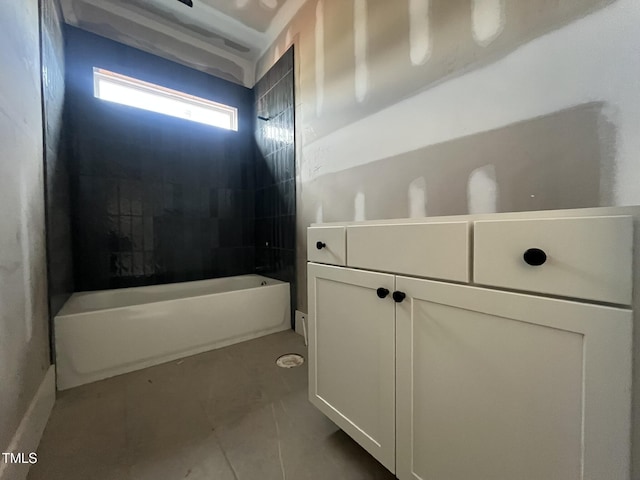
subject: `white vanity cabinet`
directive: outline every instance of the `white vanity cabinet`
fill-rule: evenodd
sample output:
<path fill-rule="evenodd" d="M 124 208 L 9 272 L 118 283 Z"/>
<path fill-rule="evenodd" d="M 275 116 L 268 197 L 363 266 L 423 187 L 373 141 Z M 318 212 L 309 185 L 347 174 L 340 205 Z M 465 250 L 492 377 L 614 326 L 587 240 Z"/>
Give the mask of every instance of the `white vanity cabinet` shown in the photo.
<path fill-rule="evenodd" d="M 308 263 L 310 401 L 402 480 L 630 480 L 632 310 L 630 306 L 633 220 L 631 216 L 593 216 L 580 221 L 538 222 L 533 243 L 526 243 L 524 235 L 510 234 L 509 218 L 461 217 L 430 227 L 388 225 L 394 230 L 386 233 L 384 223 L 346 224 L 339 227 L 346 231 L 344 266 Z M 432 239 L 425 237 L 425 257 L 412 262 L 396 252 L 420 255 L 421 244 L 412 238 L 404 250 L 399 232 L 435 232 Z M 571 226 L 590 232 L 596 242 L 584 238 L 585 254 L 567 249 L 567 240 L 578 235 Z M 376 260 L 375 253 L 383 250 L 391 237 L 396 239 L 395 256 Z M 521 292 L 499 290 L 501 268 Z M 548 253 L 543 262 L 522 255 L 534 246 Z M 613 275 L 605 260 L 614 246 L 619 276 Z M 586 294 L 567 298 L 577 280 L 586 282 Z M 474 284 L 473 270 L 480 270 L 485 287 Z M 493 272 L 483 252 L 493 255 L 497 271 Z M 502 245 L 495 249 L 486 237 L 492 234 Z M 440 242 L 444 258 L 435 258 L 433 252 Z M 443 228 L 453 236 L 450 242 L 443 242 Z M 353 251 L 366 244 L 371 255 Z M 311 227 L 308 236 L 315 240 L 320 232 Z M 580 265 L 589 275 L 580 278 Z M 616 289 L 609 289 L 611 280 L 617 282 Z M 474 245 L 474 235 L 483 235 Z M 591 258 L 586 268 L 581 261 Z"/>
<path fill-rule="evenodd" d="M 393 472 L 395 468 L 395 308 L 394 301 L 389 301 L 389 296 L 394 290 L 394 279 L 393 275 L 309 263 L 308 269 L 310 300 L 309 311 L 314 313 L 309 316 L 309 385 L 311 402 L 353 438 L 388 469 Z"/>
<path fill-rule="evenodd" d="M 627 310 L 403 277 L 397 277 L 396 290 L 406 294 L 406 300 L 396 305 L 397 473 L 399 479 L 496 480 L 578 480 L 587 479 L 628 480 L 630 421 L 631 312 Z"/>

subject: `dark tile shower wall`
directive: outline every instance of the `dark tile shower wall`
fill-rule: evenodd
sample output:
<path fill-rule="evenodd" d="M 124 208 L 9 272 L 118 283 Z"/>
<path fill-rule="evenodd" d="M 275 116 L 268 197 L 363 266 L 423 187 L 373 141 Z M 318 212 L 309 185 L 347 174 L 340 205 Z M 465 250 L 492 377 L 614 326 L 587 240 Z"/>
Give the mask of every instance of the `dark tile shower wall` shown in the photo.
<path fill-rule="evenodd" d="M 292 47 L 254 87 L 256 116 L 256 141 L 257 145 L 256 160 L 256 272 L 281 280 L 291 282 L 292 290 L 292 312 L 295 308 L 295 214 L 296 210 L 294 120 L 294 56 Z"/>
<path fill-rule="evenodd" d="M 62 15 L 55 0 L 41 0 L 40 6 L 43 109 L 46 210 L 49 310 L 52 317 L 56 315 L 64 303 L 74 290 L 72 247 L 71 206 L 69 187 L 69 168 L 65 141 L 63 137 L 63 118 L 65 91 L 65 78 L 64 45 Z"/>
<path fill-rule="evenodd" d="M 76 290 L 90 290 L 176 282 L 252 273 L 255 269 L 254 189 L 255 185 L 253 138 L 253 98 L 251 90 L 74 28 L 66 29 L 67 79 L 67 105 L 71 138 L 74 248 Z M 98 100 L 93 97 L 93 70 L 94 66 L 237 107 L 239 111 L 239 132 L 233 132 Z"/>

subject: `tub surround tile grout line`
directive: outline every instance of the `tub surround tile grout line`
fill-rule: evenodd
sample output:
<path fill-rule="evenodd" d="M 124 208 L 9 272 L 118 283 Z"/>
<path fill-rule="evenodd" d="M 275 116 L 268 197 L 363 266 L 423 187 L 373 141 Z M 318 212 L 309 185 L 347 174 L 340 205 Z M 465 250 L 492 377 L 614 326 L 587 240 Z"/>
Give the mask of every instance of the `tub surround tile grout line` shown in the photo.
<path fill-rule="evenodd" d="M 267 94 L 271 92 L 275 87 L 279 85 L 284 78 L 288 75 L 293 73 L 293 67 L 292 67 L 282 74 L 281 78 L 278 79 L 275 84 L 271 86 L 268 90 L 262 93 L 259 98 L 260 99 L 264 98 Z M 268 71 L 259 81 L 258 83 L 261 83 L 269 73 Z"/>

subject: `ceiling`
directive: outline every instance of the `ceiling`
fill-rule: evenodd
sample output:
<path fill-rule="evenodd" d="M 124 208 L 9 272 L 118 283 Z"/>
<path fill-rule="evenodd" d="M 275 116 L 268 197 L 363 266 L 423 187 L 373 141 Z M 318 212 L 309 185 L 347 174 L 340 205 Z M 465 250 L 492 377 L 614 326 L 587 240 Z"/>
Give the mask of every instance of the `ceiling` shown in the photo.
<path fill-rule="evenodd" d="M 191 8 L 176 0 L 60 0 L 66 23 L 77 27 L 228 80 L 251 87 L 254 83 L 256 62 L 267 47 L 271 45 L 306 0 L 194 0 Z"/>

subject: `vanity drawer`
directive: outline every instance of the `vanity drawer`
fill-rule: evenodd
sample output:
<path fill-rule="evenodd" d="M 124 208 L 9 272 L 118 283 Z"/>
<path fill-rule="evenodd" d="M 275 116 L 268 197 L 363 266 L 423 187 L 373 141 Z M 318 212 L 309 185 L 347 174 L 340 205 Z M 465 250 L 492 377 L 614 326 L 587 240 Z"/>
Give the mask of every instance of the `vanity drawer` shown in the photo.
<path fill-rule="evenodd" d="M 307 253 L 308 261 L 342 266 L 346 265 L 346 248 L 345 244 L 346 238 L 345 227 L 310 227 L 307 231 Z"/>
<path fill-rule="evenodd" d="M 455 222 L 428 223 L 416 224 L 356 225 L 347 227 L 347 250 L 348 266 L 358 268 L 391 272 L 401 274 L 463 282 L 469 282 L 469 255 L 470 225 L 467 221 Z"/>
<path fill-rule="evenodd" d="M 479 221 L 474 223 L 474 281 L 478 284 L 628 305 L 632 302 L 632 277 L 633 219 L 629 216 L 611 216 L 607 217 L 593 217 L 492 221 Z"/>

